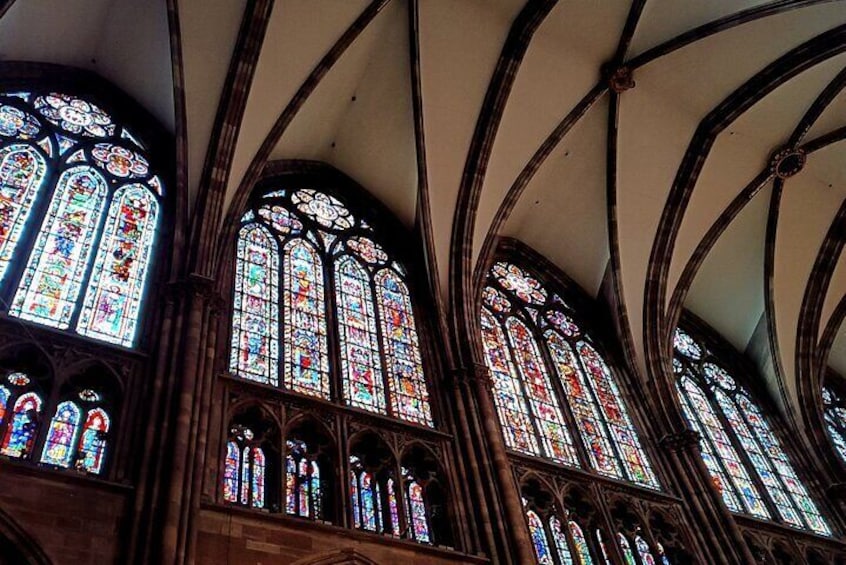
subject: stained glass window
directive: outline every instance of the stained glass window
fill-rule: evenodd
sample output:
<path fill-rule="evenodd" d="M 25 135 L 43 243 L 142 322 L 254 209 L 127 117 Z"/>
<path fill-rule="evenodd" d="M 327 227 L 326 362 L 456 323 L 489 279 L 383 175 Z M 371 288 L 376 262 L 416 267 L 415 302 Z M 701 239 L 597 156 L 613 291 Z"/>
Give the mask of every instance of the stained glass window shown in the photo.
<path fill-rule="evenodd" d="M 390 522 L 390 533 L 398 537 L 400 534 L 400 530 L 398 506 L 394 481 L 389 478 L 386 484 L 386 493 L 388 501 L 388 506 Z"/>
<path fill-rule="evenodd" d="M 627 565 L 638 565 L 636 560 L 630 544 L 626 536 L 622 533 L 618 533 L 618 541 L 622 554 Z"/>
<path fill-rule="evenodd" d="M 9 401 L 11 396 L 10 391 L 4 386 L 0 385 L 0 426 L 4 423 Z"/>
<path fill-rule="evenodd" d="M 15 458 L 28 458 L 31 453 L 37 430 L 42 408 L 42 400 L 35 392 L 29 392 L 18 397 L 15 403 L 11 413 L 8 417 L 4 439 L 0 447 L 0 454 Z"/>
<path fill-rule="evenodd" d="M 395 417 L 418 424 L 434 426 L 424 373 L 420 345 L 405 271 L 373 237 L 374 229 L 336 197 L 310 188 L 274 190 L 261 195 L 243 217 L 237 259 L 230 371 L 238 376 L 328 400 L 344 401 L 349 406 Z M 337 350 L 338 367 L 330 366 L 330 345 Z M 283 363 L 277 361 L 280 346 Z M 280 290 L 283 304 L 277 304 Z M 283 339 L 278 339 L 280 325 Z"/>
<path fill-rule="evenodd" d="M 145 149 L 129 131 L 114 122 L 107 112 L 92 102 L 63 93 L 36 94 L 23 98 L 0 93 L 0 281 L 13 293 L 9 315 L 60 329 L 73 328 L 82 335 L 127 347 L 134 346 L 145 288 L 158 227 L 163 186 L 144 155 Z M 25 229 L 37 230 L 32 237 L 24 237 Z M 9 268 L 14 262 L 23 266 L 23 271 Z"/>
<path fill-rule="evenodd" d="M 416 541 L 426 543 L 432 542 L 426 505 L 424 499 L 424 490 L 420 483 L 405 469 L 405 500 L 406 522 L 410 537 Z"/>
<path fill-rule="evenodd" d="M 833 387 L 823 387 L 822 394 L 824 410 L 824 417 L 827 429 L 837 451 L 842 459 L 846 462 L 846 402 L 837 392 Z"/>
<path fill-rule="evenodd" d="M 266 485 L 267 461 L 265 452 L 257 442 L 252 429 L 239 425 L 232 428 L 230 438 L 227 443 L 224 461 L 222 488 L 224 501 L 260 509 L 267 507 L 266 492 Z"/>
<path fill-rule="evenodd" d="M 41 462 L 67 468 L 71 465 L 71 460 L 74 453 L 77 436 L 79 431 L 80 409 L 72 402 L 66 401 L 59 404 L 49 426 L 42 456 Z"/>
<path fill-rule="evenodd" d="M 294 439 L 286 442 L 288 453 L 286 457 L 286 508 L 288 514 L 315 519 L 321 518 L 321 506 L 322 488 L 320 480 L 320 464 L 309 451 L 307 444 L 303 441 Z"/>
<path fill-rule="evenodd" d="M 101 408 L 96 408 L 88 411 L 82 430 L 78 447 L 77 468 L 90 473 L 99 474 L 102 470 L 107 444 L 106 440 L 110 425 L 110 420 L 106 411 Z"/>
<path fill-rule="evenodd" d="M 656 565 L 656 561 L 646 541 L 641 537 L 641 536 L 637 535 L 635 537 L 635 546 L 637 550 L 643 565 Z"/>
<path fill-rule="evenodd" d="M 589 336 L 582 331 L 565 302 L 525 270 L 511 263 L 500 261 L 492 266 L 484 292 L 481 319 L 482 342 L 494 386 L 494 398 L 507 446 L 511 449 L 578 466 L 575 446 L 565 425 L 564 403 L 568 405 L 588 457 L 585 463 L 602 474 L 656 489 L 660 486 L 626 408 L 613 374 Z M 561 386 L 560 392 L 549 375 L 555 375 Z"/>
<path fill-rule="evenodd" d="M 356 527 L 375 532 L 379 532 L 381 527 L 381 519 L 382 509 L 379 485 L 373 473 L 365 470 L 359 458 L 352 455 L 350 459 L 351 467 L 351 478 L 352 510 Z"/>
<path fill-rule="evenodd" d="M 567 523 L 573 540 L 575 549 L 575 554 L 580 565 L 592 565 L 593 562 L 591 556 L 588 544 L 584 534 L 580 526 L 575 521 L 571 520 Z"/>
<path fill-rule="evenodd" d="M 549 524 L 555 546 L 557 551 L 559 562 L 563 565 L 573 565 L 573 561 L 567 541 L 566 535 L 559 519 L 555 516 L 551 516 L 549 520 Z"/>
<path fill-rule="evenodd" d="M 230 370 L 242 377 L 268 384 L 278 384 L 278 303 L 278 251 L 275 241 L 265 228 L 254 224 L 242 228 L 238 242 L 238 259 L 236 267 L 235 293 L 232 324 L 232 344 L 230 360 Z"/>
<path fill-rule="evenodd" d="M 676 357 L 682 366 L 678 387 L 684 412 L 692 427 L 703 436 L 703 459 L 727 505 L 732 511 L 744 511 L 762 518 L 774 518 L 768 506 L 773 508 L 778 519 L 794 527 L 810 530 L 821 535 L 831 535 L 831 530 L 799 478 L 776 436 L 756 405 L 745 391 L 702 343 L 696 340 L 688 333 L 677 329 L 674 338 Z M 742 510 L 737 500 L 744 502 Z"/>
<path fill-rule="evenodd" d="M 555 565 L 554 559 L 543 523 L 538 515 L 533 510 L 527 510 L 526 515 L 529 529 L 537 560 L 540 565 Z"/>

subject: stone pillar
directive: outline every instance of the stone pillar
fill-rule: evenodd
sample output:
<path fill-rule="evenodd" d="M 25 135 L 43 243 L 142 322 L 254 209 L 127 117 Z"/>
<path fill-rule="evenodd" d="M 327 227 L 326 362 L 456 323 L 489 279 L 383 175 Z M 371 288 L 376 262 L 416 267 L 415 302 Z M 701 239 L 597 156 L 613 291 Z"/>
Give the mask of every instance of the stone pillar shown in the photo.
<path fill-rule="evenodd" d="M 714 488 L 711 477 L 702 459 L 700 451 L 700 435 L 695 431 L 686 429 L 665 435 L 660 441 L 670 471 L 669 475 L 675 484 L 676 490 L 686 504 L 687 509 L 692 520 L 693 538 L 700 546 L 689 549 L 706 563 L 742 564 L 755 562 L 732 515 L 723 502 L 718 491 Z"/>

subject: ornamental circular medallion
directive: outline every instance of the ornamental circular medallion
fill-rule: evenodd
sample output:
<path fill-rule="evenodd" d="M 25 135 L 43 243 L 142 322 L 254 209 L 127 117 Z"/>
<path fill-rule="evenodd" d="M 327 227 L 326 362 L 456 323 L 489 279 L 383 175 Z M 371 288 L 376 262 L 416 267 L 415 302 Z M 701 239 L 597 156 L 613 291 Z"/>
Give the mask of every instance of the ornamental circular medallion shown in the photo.
<path fill-rule="evenodd" d="M 359 236 L 350 238 L 347 242 L 347 246 L 368 264 L 385 264 L 388 260 L 388 255 L 380 246 L 368 238 Z"/>
<path fill-rule="evenodd" d="M 509 310 L 510 306 L 510 302 L 505 295 L 492 287 L 488 286 L 483 290 L 483 299 L 485 304 L 497 312 L 504 312 Z"/>
<path fill-rule="evenodd" d="M 25 373 L 16 372 L 8 375 L 7 380 L 11 384 L 17 386 L 26 386 L 31 382 L 29 377 L 24 374 Z"/>
<path fill-rule="evenodd" d="M 123 178 L 130 177 L 134 178 L 145 176 L 149 173 L 149 164 L 145 159 L 136 153 L 120 146 L 108 144 L 97 144 L 91 152 L 99 165 L 115 176 Z"/>
<path fill-rule="evenodd" d="M 525 302 L 532 304 L 543 304 L 546 300 L 547 294 L 538 281 L 530 276 L 521 269 L 515 265 L 503 262 L 497 262 L 492 269 L 492 273 L 503 287 L 513 293 Z"/>
<path fill-rule="evenodd" d="M 34 104 L 37 110 L 49 121 L 67 132 L 74 134 L 80 134 L 92 137 L 106 137 L 114 134 L 115 126 L 109 115 L 95 105 L 75 97 L 57 93 L 53 93 L 36 98 Z"/>
<path fill-rule="evenodd" d="M 79 398 L 84 401 L 89 402 L 95 402 L 100 400 L 101 396 L 96 392 L 91 389 L 84 389 L 79 392 Z"/>
<path fill-rule="evenodd" d="M 682 354 L 694 360 L 699 360 L 702 356 L 702 351 L 700 347 L 689 334 L 677 328 L 674 334 L 674 347 Z"/>
<path fill-rule="evenodd" d="M 712 363 L 707 363 L 703 365 L 703 370 L 707 378 L 712 382 L 714 382 L 724 389 L 730 391 L 734 390 L 736 386 L 734 379 L 722 368 Z"/>
<path fill-rule="evenodd" d="M 0 135 L 11 137 L 16 137 L 26 140 L 36 137 L 40 129 L 40 125 L 36 118 L 25 112 L 15 107 L 3 104 L 0 108 Z"/>
<path fill-rule="evenodd" d="M 282 206 L 276 205 L 265 205 L 258 209 L 258 215 L 269 223 L 275 230 L 281 234 L 295 233 L 301 231 L 303 227 L 302 223 L 292 214 L 288 210 Z"/>
<path fill-rule="evenodd" d="M 580 333 L 580 329 L 571 318 L 562 312 L 556 310 L 547 313 L 546 317 L 556 328 L 568 337 L 575 337 Z"/>
<path fill-rule="evenodd" d="M 292 202 L 296 205 L 298 210 L 323 227 L 336 230 L 343 230 L 351 228 L 354 222 L 354 218 L 348 209 L 336 198 L 310 189 L 300 189 L 292 195 Z"/>

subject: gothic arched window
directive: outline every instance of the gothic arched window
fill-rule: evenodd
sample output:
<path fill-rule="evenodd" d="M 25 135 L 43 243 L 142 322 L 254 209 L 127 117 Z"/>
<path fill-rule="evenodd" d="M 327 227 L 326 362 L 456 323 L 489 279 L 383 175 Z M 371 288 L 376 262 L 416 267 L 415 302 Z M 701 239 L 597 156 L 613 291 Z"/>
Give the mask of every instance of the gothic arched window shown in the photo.
<path fill-rule="evenodd" d="M 268 485 L 267 476 L 268 465 L 267 456 L 262 444 L 262 438 L 257 437 L 251 428 L 238 424 L 231 427 L 229 439 L 226 444 L 226 453 L 224 464 L 223 497 L 225 501 L 254 508 L 268 508 L 267 489 Z"/>
<path fill-rule="evenodd" d="M 103 404 L 103 397 L 101 393 L 90 388 L 82 388 L 70 390 L 70 398 L 59 403 L 47 427 L 46 436 L 40 459 L 41 463 L 97 474 L 101 472 L 106 454 L 111 419 Z"/>
<path fill-rule="evenodd" d="M 433 426 L 417 328 L 405 270 L 379 242 L 379 236 L 371 225 L 332 194 L 305 188 L 274 191 L 260 196 L 242 218 L 238 237 L 230 363 L 230 371 L 240 377 L 322 399 L 343 401 L 348 406 L 391 416 L 417 424 Z"/>
<path fill-rule="evenodd" d="M 24 372 L 11 372 L 6 374 L 0 386 L 0 440 L 0 454 L 14 459 L 30 459 L 39 430 L 43 410 L 44 398 L 38 385 L 34 379 Z"/>
<path fill-rule="evenodd" d="M 840 395 L 835 387 L 827 386 L 822 388 L 822 395 L 824 411 L 824 417 L 828 433 L 840 457 L 846 462 L 846 398 Z"/>
<path fill-rule="evenodd" d="M 524 499 L 525 515 L 536 558 L 539 565 L 592 565 L 593 561 L 587 540 L 581 526 L 571 517 L 560 518 L 553 508 L 544 512 L 534 507 L 534 504 Z M 541 516 L 548 514 L 546 518 Z"/>
<path fill-rule="evenodd" d="M 484 292 L 481 316 L 482 343 L 493 382 L 495 403 L 507 446 L 513 450 L 574 466 L 588 465 L 600 474 L 657 489 L 659 484 L 629 415 L 615 377 L 591 336 L 575 321 L 578 316 L 568 304 L 527 272 L 514 264 L 501 261 L 492 266 Z M 587 456 L 587 461 L 581 463 L 567 425 L 571 420 Z"/>
<path fill-rule="evenodd" d="M 695 339 L 687 332 L 677 328 L 674 335 L 674 369 L 677 379 L 677 387 L 683 411 L 692 428 L 702 436 L 701 453 L 715 485 L 730 510 L 750 514 L 759 518 L 781 521 L 793 527 L 809 530 L 822 535 L 831 535 L 831 530 L 796 472 L 776 435 L 747 391 L 730 374 L 723 361 L 719 359 L 699 340 Z"/>
<path fill-rule="evenodd" d="M 321 503 L 323 498 L 323 491 L 321 483 L 321 465 L 306 443 L 298 439 L 287 439 L 286 444 L 288 452 L 286 456 L 286 510 L 288 514 L 315 519 L 321 517 L 322 513 Z"/>
<path fill-rule="evenodd" d="M 115 122 L 109 114 L 89 100 L 57 92 L 18 92 L 0 94 L 0 292 L 11 316 L 60 329 L 70 329 L 82 335 L 126 347 L 134 346 L 157 231 L 161 223 L 163 185 L 146 158 L 147 149 L 123 126 Z M 72 409 L 68 404 L 64 417 L 73 418 Z"/>

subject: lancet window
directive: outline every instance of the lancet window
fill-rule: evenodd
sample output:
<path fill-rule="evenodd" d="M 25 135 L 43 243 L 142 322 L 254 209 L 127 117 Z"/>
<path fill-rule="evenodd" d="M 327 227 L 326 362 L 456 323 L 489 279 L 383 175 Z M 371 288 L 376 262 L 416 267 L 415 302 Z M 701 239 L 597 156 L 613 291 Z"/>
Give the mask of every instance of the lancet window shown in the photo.
<path fill-rule="evenodd" d="M 512 263 L 499 260 L 491 269 L 484 292 L 481 319 L 482 342 L 486 361 L 493 383 L 495 404 L 507 447 L 521 453 L 546 458 L 565 465 L 590 467 L 600 474 L 657 490 L 659 484 L 624 401 L 617 378 L 601 352 L 601 347 L 577 321 L 580 317 L 568 303 L 527 271 Z M 586 460 L 579 456 L 577 442 L 581 443 Z"/>
<path fill-rule="evenodd" d="M 730 510 L 784 523 L 790 526 L 826 536 L 831 535 L 831 529 L 795 469 L 774 429 L 750 394 L 731 372 L 729 362 L 712 352 L 703 341 L 686 330 L 676 329 L 674 336 L 674 368 L 682 409 L 692 429 L 702 434 L 701 453 L 714 484 Z"/>

